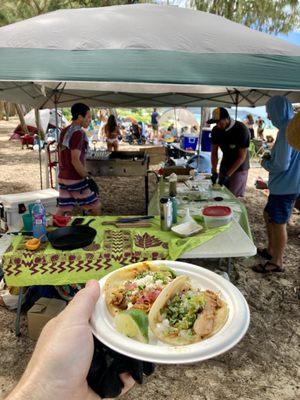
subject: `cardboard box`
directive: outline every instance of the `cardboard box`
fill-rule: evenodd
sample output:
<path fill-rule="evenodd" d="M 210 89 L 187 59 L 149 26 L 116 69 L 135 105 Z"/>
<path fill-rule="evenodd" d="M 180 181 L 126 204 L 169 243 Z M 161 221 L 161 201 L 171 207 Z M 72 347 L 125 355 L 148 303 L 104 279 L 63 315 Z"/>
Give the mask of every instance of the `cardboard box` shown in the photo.
<path fill-rule="evenodd" d="M 158 146 L 152 147 L 154 146 L 150 147 L 146 147 L 142 149 L 150 158 L 150 164 L 151 166 L 160 164 L 161 162 L 165 162 L 166 158 L 166 151 L 164 147 L 162 146 Z"/>
<path fill-rule="evenodd" d="M 43 328 L 47 322 L 59 314 L 66 306 L 66 302 L 62 300 L 58 299 L 40 298 L 31 308 L 27 313 L 28 327 L 28 336 L 34 340 L 38 339 L 39 336 Z"/>
<path fill-rule="evenodd" d="M 192 168 L 188 167 L 187 168 L 183 167 L 175 166 L 172 166 L 168 167 L 164 167 L 163 170 L 163 176 L 166 177 L 174 173 L 177 175 L 189 175 L 189 173 Z"/>

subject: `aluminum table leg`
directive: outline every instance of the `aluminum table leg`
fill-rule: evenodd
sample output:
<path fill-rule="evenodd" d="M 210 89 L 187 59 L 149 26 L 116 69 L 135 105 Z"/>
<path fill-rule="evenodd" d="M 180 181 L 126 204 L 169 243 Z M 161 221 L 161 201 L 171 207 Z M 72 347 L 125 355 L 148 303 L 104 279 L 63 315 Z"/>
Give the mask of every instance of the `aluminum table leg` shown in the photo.
<path fill-rule="evenodd" d="M 233 264 L 232 266 L 232 259 L 229 257 L 227 260 L 227 273 L 229 277 L 229 279 L 232 271 Z"/>
<path fill-rule="evenodd" d="M 15 330 L 15 334 L 16 336 L 20 336 L 20 325 L 21 309 L 23 297 L 23 293 L 24 289 L 25 288 L 21 287 L 19 293 L 17 308 L 16 323 Z"/>

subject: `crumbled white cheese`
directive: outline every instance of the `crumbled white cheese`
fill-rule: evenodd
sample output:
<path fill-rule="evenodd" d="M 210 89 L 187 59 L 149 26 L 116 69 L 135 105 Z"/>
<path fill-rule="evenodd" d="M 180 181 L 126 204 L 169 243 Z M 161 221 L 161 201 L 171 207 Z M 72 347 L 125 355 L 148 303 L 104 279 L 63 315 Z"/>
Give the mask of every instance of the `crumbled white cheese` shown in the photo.
<path fill-rule="evenodd" d="M 144 277 L 139 279 L 135 279 L 133 282 L 139 286 L 146 285 L 144 286 L 148 286 L 150 284 L 154 283 L 154 281 L 153 276 L 149 275 L 147 275 Z"/>
<path fill-rule="evenodd" d="M 154 290 L 158 288 L 158 287 L 156 283 L 152 283 L 147 285 L 147 289 L 151 291 L 152 290 Z"/>
<path fill-rule="evenodd" d="M 161 323 L 157 323 L 156 326 L 157 330 L 161 333 L 163 333 L 169 329 L 170 325 L 169 326 L 169 321 L 166 319 L 164 319 Z"/>

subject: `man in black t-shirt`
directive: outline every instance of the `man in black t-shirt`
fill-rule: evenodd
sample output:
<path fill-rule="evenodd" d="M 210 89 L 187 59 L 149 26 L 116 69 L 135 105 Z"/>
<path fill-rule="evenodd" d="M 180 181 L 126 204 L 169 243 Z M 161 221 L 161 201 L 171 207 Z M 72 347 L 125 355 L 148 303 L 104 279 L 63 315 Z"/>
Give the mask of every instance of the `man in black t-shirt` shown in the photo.
<path fill-rule="evenodd" d="M 211 141 L 212 139 L 212 151 L 211 155 L 212 171 L 212 176 L 211 178 L 213 183 L 217 182 L 221 185 L 225 185 L 236 197 L 240 197 L 244 196 L 247 180 L 249 167 L 249 154 L 248 150 L 250 139 L 250 133 L 247 127 L 241 122 L 231 119 L 228 112 L 225 108 L 220 107 L 213 110 L 212 118 L 207 123 L 209 124 L 216 123 L 216 126 L 212 130 Z M 218 157 L 218 151 L 219 147 L 223 151 L 223 156 L 221 161 L 219 174 L 217 173 Z"/>

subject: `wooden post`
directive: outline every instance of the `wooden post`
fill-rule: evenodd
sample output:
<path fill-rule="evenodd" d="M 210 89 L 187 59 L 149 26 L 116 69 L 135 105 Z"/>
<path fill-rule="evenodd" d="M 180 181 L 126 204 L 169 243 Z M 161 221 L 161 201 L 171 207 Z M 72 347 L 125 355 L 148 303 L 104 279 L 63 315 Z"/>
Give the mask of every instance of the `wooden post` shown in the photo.
<path fill-rule="evenodd" d="M 10 111 L 9 103 L 8 102 L 4 102 L 4 106 L 6 118 L 6 121 L 9 121 Z"/>
<path fill-rule="evenodd" d="M 13 103 L 9 103 L 10 115 L 12 117 L 16 115 L 16 109 L 14 104 Z"/>
<path fill-rule="evenodd" d="M 20 122 L 23 132 L 24 132 L 29 135 L 29 132 L 27 128 L 27 125 L 26 125 L 23 113 L 21 106 L 19 104 L 15 104 L 15 106 Z"/>
<path fill-rule="evenodd" d="M 2 120 L 4 116 L 4 111 L 5 113 L 4 108 L 4 102 L 2 101 L 0 101 L 0 121 Z"/>

